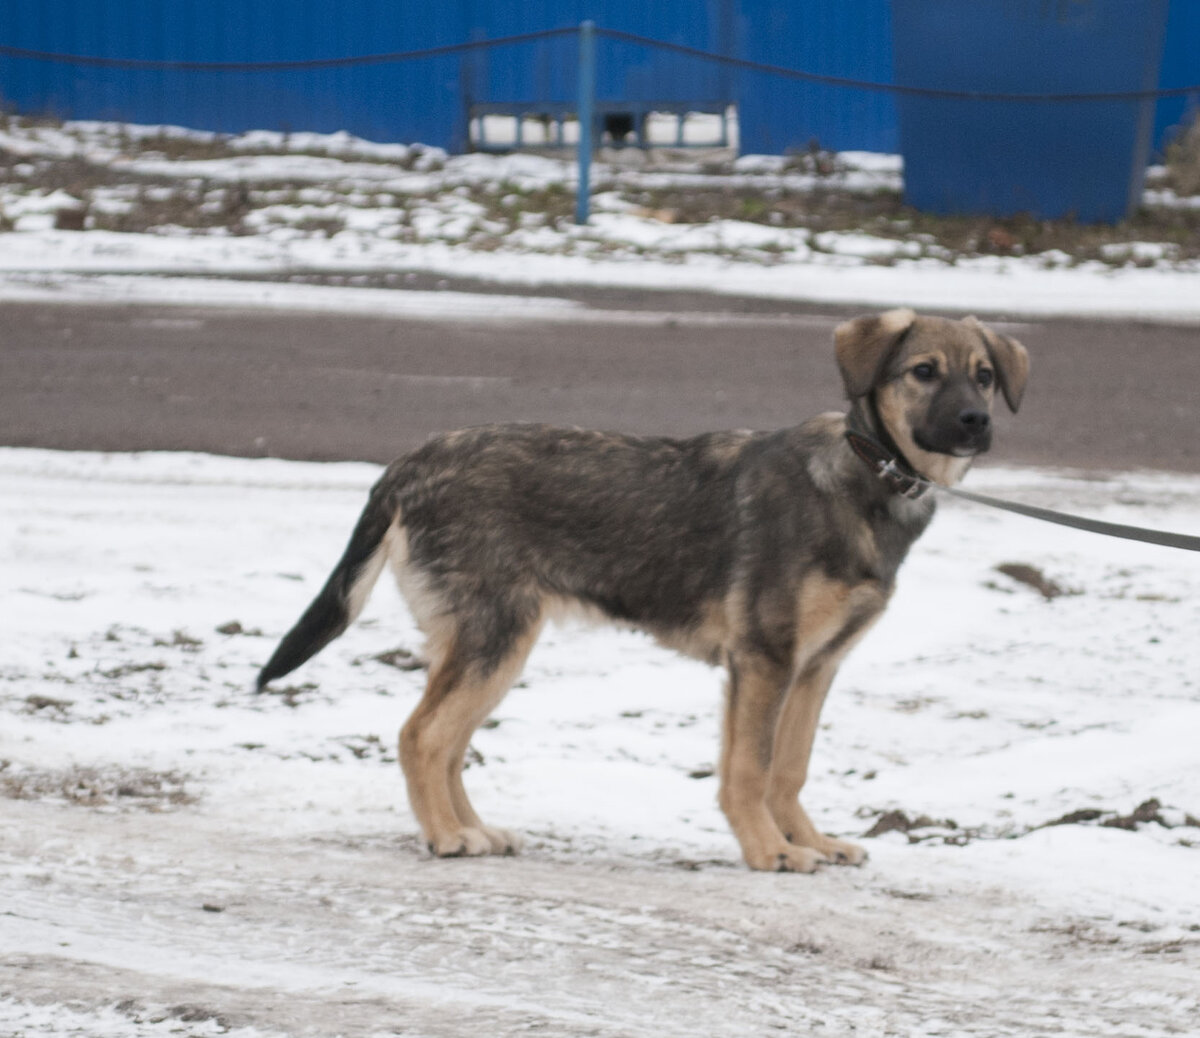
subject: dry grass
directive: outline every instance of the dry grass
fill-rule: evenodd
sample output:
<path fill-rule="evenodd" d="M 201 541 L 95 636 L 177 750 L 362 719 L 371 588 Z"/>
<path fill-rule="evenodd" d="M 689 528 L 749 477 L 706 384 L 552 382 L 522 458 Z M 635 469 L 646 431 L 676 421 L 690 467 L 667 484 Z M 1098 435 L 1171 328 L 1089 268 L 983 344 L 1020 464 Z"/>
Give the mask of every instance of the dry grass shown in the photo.
<path fill-rule="evenodd" d="M 1200 259 L 1200 210 L 1147 208 L 1119 225 L 1082 224 L 1069 220 L 1039 220 L 1023 215 L 1007 218 L 972 216 L 938 216 L 906 207 L 898 191 L 881 191 L 868 195 L 838 190 L 833 186 L 810 191 L 767 191 L 729 186 L 704 189 L 695 188 L 632 192 L 626 196 L 647 211 L 670 212 L 674 223 L 702 223 L 712 219 L 731 219 L 789 228 L 805 228 L 814 233 L 859 231 L 883 238 L 917 243 L 924 254 L 949 262 L 977 256 L 1032 256 L 1062 251 L 1078 263 L 1097 261 L 1121 267 L 1128 259 L 1111 253 L 1112 247 L 1135 242 L 1160 242 L 1172 246 L 1173 259 Z"/>
<path fill-rule="evenodd" d="M 1196 112 L 1190 124 L 1168 144 L 1166 159 L 1167 182 L 1177 195 L 1184 196 L 1200 195 L 1200 112 Z"/>

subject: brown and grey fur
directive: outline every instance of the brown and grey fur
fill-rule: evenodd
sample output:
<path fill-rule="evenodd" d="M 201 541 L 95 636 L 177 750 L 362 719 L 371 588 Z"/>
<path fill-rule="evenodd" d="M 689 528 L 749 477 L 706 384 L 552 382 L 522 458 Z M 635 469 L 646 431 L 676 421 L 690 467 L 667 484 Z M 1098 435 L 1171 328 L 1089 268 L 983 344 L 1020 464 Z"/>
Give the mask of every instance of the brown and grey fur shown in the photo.
<path fill-rule="evenodd" d="M 851 404 L 849 414 L 830 413 L 778 432 L 719 432 L 681 440 L 524 425 L 489 426 L 442 435 L 390 466 L 374 488 L 342 559 L 326 585 L 259 675 L 259 687 L 297 667 L 348 627 L 389 563 L 428 642 L 429 676 L 424 696 L 400 733 L 400 755 L 413 809 L 434 854 L 446 856 L 513 852 L 518 842 L 511 833 L 481 823 L 460 778 L 468 740 L 508 691 L 547 620 L 574 608 L 646 630 L 667 645 L 729 671 L 718 798 L 751 868 L 808 872 L 823 862 L 860 863 L 862 848 L 818 832 L 799 802 L 820 710 L 839 663 L 883 611 L 893 591 L 897 569 L 933 514 L 932 493 L 915 500 L 893 493 L 845 443 L 848 426 L 882 443 L 935 483 L 954 483 L 990 441 L 989 416 L 997 389 L 1015 412 L 1029 371 L 1025 348 L 972 319 L 953 321 L 896 310 L 843 323 L 835 332 L 837 359 Z"/>

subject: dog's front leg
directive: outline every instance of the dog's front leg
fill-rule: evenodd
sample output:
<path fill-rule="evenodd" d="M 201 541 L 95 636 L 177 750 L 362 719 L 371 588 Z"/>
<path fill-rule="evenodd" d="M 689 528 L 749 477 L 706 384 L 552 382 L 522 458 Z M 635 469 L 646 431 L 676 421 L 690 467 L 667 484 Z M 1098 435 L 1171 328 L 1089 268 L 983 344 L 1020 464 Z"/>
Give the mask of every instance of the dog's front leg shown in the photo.
<path fill-rule="evenodd" d="M 820 712 L 838 665 L 837 659 L 814 664 L 800 674 L 792 686 L 782 707 L 776 728 L 767 793 L 768 809 L 788 841 L 815 851 L 828 861 L 839 864 L 860 865 L 867 855 L 863 847 L 819 833 L 797 798 L 807 778 L 810 757 Z"/>
<path fill-rule="evenodd" d="M 789 669 L 756 654 L 737 654 L 729 656 L 729 678 L 721 761 L 719 802 L 742 849 L 746 864 L 756 870 L 811 872 L 827 857 L 817 849 L 789 842 L 770 812 L 766 798 L 777 719 L 790 679 Z"/>
<path fill-rule="evenodd" d="M 770 769 L 766 799 L 772 817 L 790 842 L 810 849 L 833 863 L 858 865 L 867 857 L 860 846 L 819 833 L 797 799 L 807 778 L 812 748 L 823 703 L 840 663 L 887 606 L 890 590 L 872 582 L 849 586 L 823 579 L 810 581 L 802 593 L 799 632 L 798 642 L 803 648 L 795 663 L 796 671 L 773 732 Z"/>

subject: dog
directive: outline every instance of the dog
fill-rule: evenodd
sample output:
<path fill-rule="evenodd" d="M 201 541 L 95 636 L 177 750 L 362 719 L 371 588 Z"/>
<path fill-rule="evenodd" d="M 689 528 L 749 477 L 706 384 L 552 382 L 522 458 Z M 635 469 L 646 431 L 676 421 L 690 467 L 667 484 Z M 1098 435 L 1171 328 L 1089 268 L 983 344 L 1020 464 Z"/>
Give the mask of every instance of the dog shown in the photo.
<path fill-rule="evenodd" d="M 576 608 L 646 631 L 667 646 L 728 670 L 718 799 L 750 869 L 809 873 L 823 863 L 861 864 L 863 848 L 818 832 L 800 802 L 821 707 L 839 664 L 888 605 L 899 566 L 935 511 L 928 484 L 953 485 L 991 444 L 993 403 L 998 393 L 1016 413 L 1030 372 L 1027 349 L 972 318 L 955 321 L 897 309 L 844 322 L 833 333 L 850 411 L 823 414 L 798 426 L 773 432 L 727 431 L 680 439 L 644 437 L 531 424 L 492 425 L 442 434 L 389 466 L 374 487 L 344 552 L 323 588 L 259 673 L 257 690 L 302 664 L 345 630 L 361 610 L 384 567 L 389 564 L 427 642 L 429 673 L 423 697 L 400 732 L 400 758 L 412 807 L 433 855 L 512 854 L 520 844 L 514 833 L 483 824 L 467 797 L 461 774 L 470 738 L 515 682 L 546 620 Z"/>

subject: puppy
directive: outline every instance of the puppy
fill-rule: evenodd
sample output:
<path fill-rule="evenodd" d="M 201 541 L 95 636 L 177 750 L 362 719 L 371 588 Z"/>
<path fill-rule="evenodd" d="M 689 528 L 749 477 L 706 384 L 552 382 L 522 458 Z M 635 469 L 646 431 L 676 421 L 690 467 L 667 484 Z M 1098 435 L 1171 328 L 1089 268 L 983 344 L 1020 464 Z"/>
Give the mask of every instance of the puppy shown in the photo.
<path fill-rule="evenodd" d="M 469 740 L 515 681 L 546 620 L 574 607 L 647 631 L 666 645 L 728 670 L 728 687 L 720 765 L 720 804 L 752 869 L 810 872 L 823 862 L 859 864 L 863 848 L 818 832 L 799 802 L 823 701 L 842 659 L 882 613 L 892 593 L 897 570 L 935 510 L 929 483 L 953 485 L 991 444 L 991 411 L 997 394 L 1016 412 L 1028 377 L 1026 348 L 971 318 L 955 322 L 899 309 L 849 321 L 835 330 L 836 356 L 850 404 L 848 413 L 826 413 L 798 426 L 774 432 L 729 431 L 676 440 L 514 423 L 442 434 L 389 466 L 372 491 L 347 547 L 322 590 L 261 671 L 258 688 L 293 670 L 343 632 L 359 613 L 384 566 L 389 564 L 428 643 L 429 673 L 424 696 L 400 732 L 400 756 L 413 810 L 434 855 L 513 854 L 519 842 L 511 832 L 482 823 L 469 800 L 460 777 Z"/>

